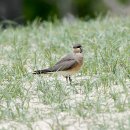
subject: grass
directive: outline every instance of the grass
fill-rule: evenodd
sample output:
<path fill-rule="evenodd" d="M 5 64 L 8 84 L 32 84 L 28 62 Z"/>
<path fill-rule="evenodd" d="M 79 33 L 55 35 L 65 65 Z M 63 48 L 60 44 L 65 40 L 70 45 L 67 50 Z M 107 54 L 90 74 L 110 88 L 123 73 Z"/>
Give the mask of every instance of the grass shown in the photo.
<path fill-rule="evenodd" d="M 40 23 L 37 21 L 24 27 L 20 26 L 16 28 L 9 27 L 6 29 L 0 29 L 0 96 L 0 129 L 3 130 L 12 129 L 10 130 L 19 129 L 45 129 L 56 130 L 77 129 L 100 130 L 109 130 L 113 129 L 118 130 L 130 130 L 130 35 L 130 18 L 104 18 L 103 20 L 99 19 L 86 22 L 84 21 L 76 20 L 72 23 L 55 21 L 55 23 L 47 22 Z M 73 81 L 72 85 L 67 84 L 65 80 L 62 76 L 52 75 L 41 75 L 43 76 L 32 75 L 32 72 L 37 69 L 45 68 L 54 64 L 62 56 L 67 53 L 71 52 L 71 48 L 74 43 L 81 43 L 84 49 L 84 65 L 81 71 L 77 75 L 72 77 Z"/>

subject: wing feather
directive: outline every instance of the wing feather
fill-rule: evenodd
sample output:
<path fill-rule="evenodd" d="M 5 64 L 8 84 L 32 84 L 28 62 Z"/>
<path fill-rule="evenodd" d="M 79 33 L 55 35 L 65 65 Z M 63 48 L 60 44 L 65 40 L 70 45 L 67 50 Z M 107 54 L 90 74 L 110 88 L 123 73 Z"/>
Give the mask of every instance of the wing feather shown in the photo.
<path fill-rule="evenodd" d="M 77 61 L 73 59 L 69 60 L 66 60 L 58 63 L 54 65 L 51 69 L 52 72 L 57 71 L 63 71 L 68 70 L 72 68 L 73 68 L 73 65 L 74 67 L 77 63 Z"/>
<path fill-rule="evenodd" d="M 64 57 L 59 61 L 52 67 L 46 68 L 48 69 L 34 71 L 34 74 L 39 74 L 44 73 L 45 74 L 49 72 L 64 71 L 68 70 L 72 68 L 73 68 L 73 65 L 74 67 L 77 63 L 78 65 L 78 63 L 75 59 L 73 54 L 68 54 L 68 55 Z"/>
<path fill-rule="evenodd" d="M 73 54 L 69 54 L 64 57 L 60 59 L 61 60 L 57 62 L 54 66 L 49 69 L 54 72 L 55 71 L 64 71 L 70 69 L 77 64 L 77 61 L 75 59 Z"/>

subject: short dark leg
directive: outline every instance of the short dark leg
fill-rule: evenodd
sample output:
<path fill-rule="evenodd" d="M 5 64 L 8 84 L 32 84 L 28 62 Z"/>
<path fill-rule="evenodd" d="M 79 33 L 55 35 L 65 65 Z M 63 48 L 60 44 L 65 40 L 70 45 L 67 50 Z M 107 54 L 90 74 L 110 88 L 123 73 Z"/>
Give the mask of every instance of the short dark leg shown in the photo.
<path fill-rule="evenodd" d="M 72 80 L 70 76 L 69 77 L 70 85 L 72 81 Z"/>

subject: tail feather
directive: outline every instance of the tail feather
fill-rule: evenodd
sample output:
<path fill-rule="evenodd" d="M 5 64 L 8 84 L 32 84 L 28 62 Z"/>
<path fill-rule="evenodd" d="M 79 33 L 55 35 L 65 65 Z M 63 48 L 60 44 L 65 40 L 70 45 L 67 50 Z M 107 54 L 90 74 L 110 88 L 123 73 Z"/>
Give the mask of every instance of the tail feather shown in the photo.
<path fill-rule="evenodd" d="M 34 74 L 46 74 L 50 72 L 53 72 L 49 69 L 46 69 L 42 70 L 37 70 L 32 73 Z"/>

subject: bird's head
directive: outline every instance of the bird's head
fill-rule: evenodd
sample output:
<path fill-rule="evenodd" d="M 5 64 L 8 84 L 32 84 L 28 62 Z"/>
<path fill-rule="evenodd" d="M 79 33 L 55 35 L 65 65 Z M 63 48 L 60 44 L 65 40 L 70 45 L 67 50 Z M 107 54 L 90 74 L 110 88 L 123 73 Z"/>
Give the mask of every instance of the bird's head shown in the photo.
<path fill-rule="evenodd" d="M 81 45 L 80 44 L 77 44 L 73 45 L 73 52 L 76 53 L 82 53 L 83 50 Z"/>

